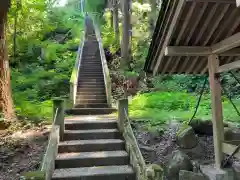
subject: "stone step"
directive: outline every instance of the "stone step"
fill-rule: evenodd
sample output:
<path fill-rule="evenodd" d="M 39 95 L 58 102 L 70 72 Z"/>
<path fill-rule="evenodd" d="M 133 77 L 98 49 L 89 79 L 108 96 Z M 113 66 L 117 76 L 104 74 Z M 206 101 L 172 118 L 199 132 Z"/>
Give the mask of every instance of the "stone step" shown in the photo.
<path fill-rule="evenodd" d="M 87 71 L 83 71 L 85 72 L 80 72 L 79 76 L 80 74 L 80 77 L 89 76 L 87 77 L 92 77 L 103 76 L 103 72 L 102 71 L 100 72 L 95 72 Z"/>
<path fill-rule="evenodd" d="M 100 65 L 102 64 L 101 59 L 101 57 L 93 56 L 84 56 L 86 57 L 82 57 L 81 65 L 93 64 Z"/>
<path fill-rule="evenodd" d="M 130 166 L 125 165 L 123 166 L 104 166 L 90 167 L 78 168 L 60 169 L 56 169 L 53 174 L 52 179 L 53 180 L 135 180 L 135 174 L 133 168 Z"/>
<path fill-rule="evenodd" d="M 88 104 L 86 105 L 91 104 L 103 104 L 107 103 L 107 102 L 106 98 L 102 99 L 89 99 L 85 98 L 83 99 L 78 99 L 76 100 L 76 104 Z"/>
<path fill-rule="evenodd" d="M 104 83 L 98 84 L 86 84 L 78 83 L 78 87 L 76 88 L 100 88 L 105 89 L 105 84 Z"/>
<path fill-rule="evenodd" d="M 80 72 L 90 71 L 91 72 L 102 72 L 102 67 L 95 68 L 89 67 L 86 68 L 85 66 L 84 68 L 80 68 Z"/>
<path fill-rule="evenodd" d="M 79 73 L 80 71 L 80 74 L 87 74 L 85 73 L 94 74 L 103 74 L 103 73 L 102 69 L 80 69 Z"/>
<path fill-rule="evenodd" d="M 100 107 L 102 108 L 76 108 L 68 109 L 64 112 L 66 112 L 66 114 L 73 115 L 99 115 L 110 114 L 117 111 L 116 110 L 115 108 L 104 108 Z"/>
<path fill-rule="evenodd" d="M 82 104 L 78 103 L 80 104 L 76 103 L 77 104 L 73 107 L 78 108 L 107 108 L 108 106 L 108 104 L 106 103 L 91 103 L 85 104 L 87 103 Z"/>
<path fill-rule="evenodd" d="M 96 93 L 90 92 L 78 91 L 76 95 L 76 98 L 78 98 L 78 96 L 94 96 L 92 97 L 99 96 L 99 97 L 102 96 L 106 96 L 105 91 L 103 92 L 104 91 L 100 92 L 94 92 Z"/>
<path fill-rule="evenodd" d="M 117 121 L 115 120 L 66 120 L 65 123 L 65 129 L 68 130 L 85 130 L 102 129 L 117 129 Z"/>
<path fill-rule="evenodd" d="M 84 152 L 68 153 L 64 153 L 58 154 L 58 155 L 55 162 L 55 168 L 58 169 L 71 168 L 82 167 L 101 166 L 120 165 L 127 165 L 129 162 L 129 157 L 126 151 L 100 151 L 98 152 Z"/>
<path fill-rule="evenodd" d="M 64 135 L 64 140 L 66 141 L 75 140 L 79 140 L 96 139 L 120 139 L 121 137 L 120 132 L 116 129 L 93 129 L 89 130 L 65 130 Z"/>
<path fill-rule="evenodd" d="M 109 151 L 124 150 L 124 141 L 120 139 L 98 139 L 96 140 L 82 140 L 64 141 L 59 143 L 58 148 L 58 153 L 75 152 L 85 152 L 104 151 Z"/>
<path fill-rule="evenodd" d="M 80 66 L 80 70 L 89 69 L 90 68 L 95 70 L 100 69 L 102 69 L 102 65 L 100 64 L 87 64 L 85 65 L 86 64 Z"/>
<path fill-rule="evenodd" d="M 79 79 L 78 83 L 81 84 L 85 84 L 94 85 L 98 85 L 101 84 L 99 85 L 104 84 L 103 78 L 102 80 L 94 80 L 90 81 Z"/>
<path fill-rule="evenodd" d="M 103 87 L 93 87 L 95 88 L 91 87 L 89 88 L 83 87 L 77 87 L 77 92 L 91 92 L 92 93 L 99 92 L 103 93 L 101 92 L 105 93 L 105 88 Z"/>
<path fill-rule="evenodd" d="M 80 100 L 81 99 L 97 99 L 101 100 L 102 99 L 106 99 L 106 95 L 104 94 L 79 94 L 81 95 L 77 94 L 76 97 L 76 101 Z"/>

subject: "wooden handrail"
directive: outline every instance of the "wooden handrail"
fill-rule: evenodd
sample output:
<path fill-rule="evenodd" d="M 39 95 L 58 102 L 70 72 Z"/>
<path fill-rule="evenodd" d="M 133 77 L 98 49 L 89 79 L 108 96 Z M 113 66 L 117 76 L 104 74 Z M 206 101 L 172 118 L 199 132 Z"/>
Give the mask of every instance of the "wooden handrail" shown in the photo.
<path fill-rule="evenodd" d="M 159 165 L 153 164 L 147 165 L 143 157 L 132 129 L 130 121 L 128 114 L 128 99 L 123 99 L 118 101 L 118 127 L 121 133 L 122 133 L 126 143 L 126 149 L 130 156 L 130 162 L 136 172 L 137 180 L 162 180 L 163 178 L 163 170 Z"/>

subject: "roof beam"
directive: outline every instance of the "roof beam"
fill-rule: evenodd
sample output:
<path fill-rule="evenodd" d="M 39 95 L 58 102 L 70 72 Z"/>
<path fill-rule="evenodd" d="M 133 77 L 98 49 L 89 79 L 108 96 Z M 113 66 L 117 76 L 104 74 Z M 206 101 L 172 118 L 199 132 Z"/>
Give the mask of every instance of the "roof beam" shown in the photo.
<path fill-rule="evenodd" d="M 208 55 L 213 54 L 211 47 L 193 46 L 167 46 L 165 49 L 165 56 L 210 56 Z M 219 54 L 219 56 L 240 56 L 240 48 L 236 48 L 231 50 L 230 50 L 223 53 Z"/>
<path fill-rule="evenodd" d="M 193 46 L 169 46 L 165 48 L 165 56 L 209 56 L 207 55 L 211 54 L 211 48 L 209 47 Z"/>
<path fill-rule="evenodd" d="M 215 54 L 220 54 L 227 51 L 237 47 L 240 46 L 240 32 L 237 33 L 214 45 L 212 45 L 212 53 Z"/>
<path fill-rule="evenodd" d="M 219 3 L 232 4 L 236 4 L 236 0 L 190 0 L 186 0 L 186 2 L 200 2 L 207 3 L 205 2 L 210 3 L 212 2 L 213 3 Z M 237 0 L 238 1 L 240 0 Z"/>
<path fill-rule="evenodd" d="M 240 68 L 240 60 L 236 61 L 235 61 L 231 63 L 227 64 L 225 64 L 219 67 L 218 69 L 218 73 L 220 73 L 228 71 L 235 69 Z"/>

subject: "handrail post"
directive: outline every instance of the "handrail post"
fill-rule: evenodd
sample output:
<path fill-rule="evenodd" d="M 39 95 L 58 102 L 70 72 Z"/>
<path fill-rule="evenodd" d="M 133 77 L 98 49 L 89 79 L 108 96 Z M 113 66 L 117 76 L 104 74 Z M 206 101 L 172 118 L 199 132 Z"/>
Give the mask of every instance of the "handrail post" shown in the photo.
<path fill-rule="evenodd" d="M 125 114 L 126 112 L 128 116 L 128 99 L 120 99 L 118 102 L 118 123 L 120 132 L 123 132 L 124 130 L 124 124 L 126 120 L 126 114 Z"/>
<path fill-rule="evenodd" d="M 65 103 L 64 99 L 59 98 L 55 98 L 54 100 L 53 98 L 53 121 L 55 117 L 56 116 L 55 125 L 59 125 L 60 129 L 59 134 L 60 140 L 63 140 L 64 130 L 65 130 L 64 123 L 64 115 L 65 107 Z M 57 114 L 58 115 L 55 115 L 57 109 L 58 109 Z"/>

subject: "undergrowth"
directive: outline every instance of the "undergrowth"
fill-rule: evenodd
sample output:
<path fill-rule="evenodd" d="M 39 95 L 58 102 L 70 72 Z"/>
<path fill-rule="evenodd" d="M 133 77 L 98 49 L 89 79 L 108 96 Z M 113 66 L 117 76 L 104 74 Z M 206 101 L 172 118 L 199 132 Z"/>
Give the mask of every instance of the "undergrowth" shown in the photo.
<path fill-rule="evenodd" d="M 129 108 L 129 113 L 131 118 L 134 119 L 144 121 L 148 126 L 152 126 L 164 124 L 170 120 L 176 120 L 181 122 L 190 120 L 194 112 L 197 101 L 199 95 L 194 93 L 174 92 L 150 92 L 152 93 L 139 94 L 133 97 L 134 98 L 130 101 Z M 204 94 L 197 113 L 195 119 L 206 120 L 211 119 L 211 115 L 210 94 Z M 224 120 L 233 122 L 240 123 L 240 118 L 237 114 L 232 105 L 227 98 L 223 97 L 222 99 L 223 107 Z M 240 100 L 237 99 L 234 102 L 238 108 L 240 105 Z"/>

